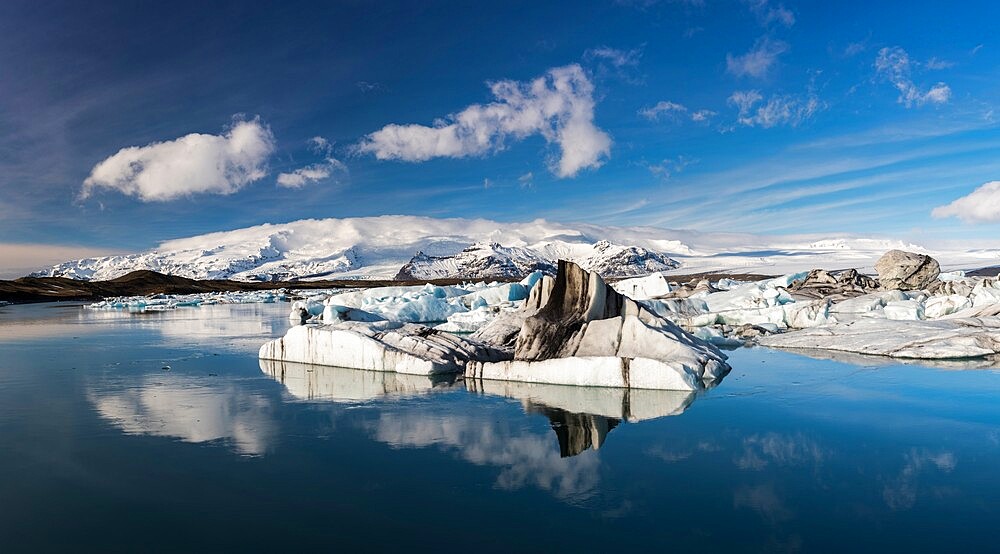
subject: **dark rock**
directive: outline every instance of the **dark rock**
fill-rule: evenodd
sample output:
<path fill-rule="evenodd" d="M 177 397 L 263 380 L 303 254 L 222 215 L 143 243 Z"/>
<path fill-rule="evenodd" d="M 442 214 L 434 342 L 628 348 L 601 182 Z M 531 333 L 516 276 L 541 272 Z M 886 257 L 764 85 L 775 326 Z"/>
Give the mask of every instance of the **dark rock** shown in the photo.
<path fill-rule="evenodd" d="M 877 280 L 852 269 L 836 273 L 831 273 L 821 269 L 813 269 L 804 280 L 794 282 L 786 289 L 792 297 L 798 300 L 807 300 L 828 298 L 835 302 L 871 293 L 879 290 L 879 284 Z"/>

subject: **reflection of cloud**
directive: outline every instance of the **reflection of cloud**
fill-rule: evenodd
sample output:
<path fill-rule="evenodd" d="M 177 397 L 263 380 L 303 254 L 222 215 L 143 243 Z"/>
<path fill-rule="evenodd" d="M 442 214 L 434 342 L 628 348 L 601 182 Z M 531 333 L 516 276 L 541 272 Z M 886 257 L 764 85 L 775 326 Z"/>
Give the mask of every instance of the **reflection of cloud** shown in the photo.
<path fill-rule="evenodd" d="M 498 488 L 510 490 L 531 486 L 550 492 L 558 499 L 573 503 L 584 501 L 596 493 L 599 480 L 598 469 L 601 462 L 593 450 L 571 458 L 562 458 L 551 437 L 531 434 L 517 435 L 488 414 L 484 417 L 453 413 L 433 415 L 422 410 L 409 413 L 383 413 L 373 425 L 375 439 L 397 448 L 437 446 L 448 449 L 455 449 L 464 460 L 477 465 L 491 465 L 503 468 L 495 483 Z"/>
<path fill-rule="evenodd" d="M 936 469 L 941 472 L 950 473 L 956 466 L 957 460 L 954 454 L 950 452 L 933 453 L 925 449 L 918 449 L 914 448 L 904 455 L 905 463 L 898 477 L 886 484 L 883 490 L 883 497 L 890 510 L 904 510 L 912 508 L 915 504 L 918 494 L 917 477 L 926 469 Z"/>
<path fill-rule="evenodd" d="M 185 442 L 200 443 L 224 439 L 232 443 L 234 450 L 245 455 L 260 455 L 265 453 L 275 434 L 274 421 L 269 417 L 270 403 L 265 397 L 240 390 L 233 386 L 209 386 L 170 375 L 154 379 L 149 377 L 139 379 L 139 385 L 117 390 L 101 389 L 92 390 L 89 399 L 100 416 L 109 421 L 127 434 L 151 435 L 177 438 Z"/>
<path fill-rule="evenodd" d="M 793 513 L 778 496 L 772 483 L 750 487 L 742 487 L 734 493 L 734 508 L 749 508 L 754 510 L 766 520 L 772 524 L 791 519 Z"/>
<path fill-rule="evenodd" d="M 685 460 L 697 453 L 709 453 L 721 451 L 723 447 L 713 442 L 705 440 L 699 442 L 690 448 L 669 448 L 664 445 L 655 445 L 646 450 L 646 454 L 651 457 L 665 462 L 672 463 Z"/>
<path fill-rule="evenodd" d="M 743 439 L 743 454 L 735 460 L 736 465 L 742 469 L 761 470 L 771 463 L 781 466 L 799 465 L 812 462 L 817 465 L 826 457 L 822 448 L 814 441 L 799 433 L 792 435 L 781 435 L 773 432 L 761 435 L 755 434 Z"/>

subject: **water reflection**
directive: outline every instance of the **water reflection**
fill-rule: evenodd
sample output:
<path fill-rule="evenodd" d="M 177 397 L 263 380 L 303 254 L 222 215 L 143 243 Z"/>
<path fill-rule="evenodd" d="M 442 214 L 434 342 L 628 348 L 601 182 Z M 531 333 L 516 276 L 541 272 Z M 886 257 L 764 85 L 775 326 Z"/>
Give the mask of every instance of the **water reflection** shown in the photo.
<path fill-rule="evenodd" d="M 129 379 L 128 384 L 108 382 L 93 385 L 87 396 L 99 416 L 126 434 L 169 437 L 192 443 L 223 441 L 232 446 L 233 450 L 242 455 L 262 455 L 268 450 L 277 433 L 276 426 L 271 416 L 272 406 L 270 400 L 262 395 L 245 391 L 236 384 L 192 376 L 166 374 L 161 376 L 150 375 Z"/>
<path fill-rule="evenodd" d="M 262 359 L 259 363 L 261 371 L 282 384 L 292 396 L 302 400 L 324 400 L 334 402 L 362 402 L 388 396 L 397 397 L 414 396 L 462 387 L 476 394 L 519 400 L 525 413 L 545 415 L 557 437 L 561 457 L 571 457 L 590 449 L 599 449 L 605 442 L 609 432 L 624 422 L 634 422 L 682 414 L 695 398 L 695 392 L 644 390 L 567 386 L 472 379 L 457 382 L 455 376 L 437 376 L 431 377 L 313 365 Z"/>
<path fill-rule="evenodd" d="M 272 360 L 260 359 L 259 365 L 262 372 L 284 385 L 290 394 L 300 400 L 324 400 L 334 402 L 355 402 L 372 400 L 384 396 L 408 396 L 446 390 L 455 387 L 456 375 L 449 375 L 429 377 L 388 372 L 369 371 L 335 367 L 330 367 Z"/>
<path fill-rule="evenodd" d="M 634 422 L 682 414 L 695 399 L 695 393 L 687 391 L 669 391 L 569 386 L 470 379 L 464 382 L 470 392 L 519 400 L 525 413 L 546 415 L 557 437 L 560 453 L 563 457 L 574 456 L 588 449 L 599 449 L 604 443 L 609 432 L 623 422 Z"/>

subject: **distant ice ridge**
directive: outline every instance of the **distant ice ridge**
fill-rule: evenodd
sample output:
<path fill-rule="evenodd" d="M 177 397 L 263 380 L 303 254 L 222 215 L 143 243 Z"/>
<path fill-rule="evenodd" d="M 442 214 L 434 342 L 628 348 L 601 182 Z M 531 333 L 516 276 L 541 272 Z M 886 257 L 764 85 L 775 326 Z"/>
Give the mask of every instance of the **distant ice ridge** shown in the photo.
<path fill-rule="evenodd" d="M 784 237 L 723 233 L 703 233 L 647 227 L 624 228 L 583 224 L 563 224 L 541 220 L 517 223 L 498 222 L 482 219 L 441 219 L 411 216 L 384 216 L 364 218 L 304 220 L 281 224 L 268 224 L 168 241 L 150 252 L 68 261 L 35 275 L 107 280 L 141 268 L 195 279 L 263 280 L 345 278 L 394 278 L 406 265 L 415 277 L 499 278 L 513 277 L 511 266 L 522 272 L 532 270 L 532 264 L 567 258 L 609 277 L 630 277 L 658 271 L 686 272 L 723 271 L 777 275 L 823 267 L 830 269 L 855 267 L 868 272 L 876 259 L 889 247 L 923 252 L 927 249 L 888 240 L 844 237 Z M 1000 249 L 960 250 L 934 253 L 947 269 L 958 269 L 1000 264 Z"/>
<path fill-rule="evenodd" d="M 170 294 L 161 294 L 145 296 L 112 297 L 84 306 L 89 309 L 110 310 L 120 310 L 132 312 L 147 312 L 171 310 L 186 307 L 195 307 L 205 305 L 271 303 L 287 300 L 288 292 L 282 289 L 271 291 L 243 291 L 185 294 L 180 295 Z M 317 291 L 313 294 L 322 294 L 322 291 Z"/>

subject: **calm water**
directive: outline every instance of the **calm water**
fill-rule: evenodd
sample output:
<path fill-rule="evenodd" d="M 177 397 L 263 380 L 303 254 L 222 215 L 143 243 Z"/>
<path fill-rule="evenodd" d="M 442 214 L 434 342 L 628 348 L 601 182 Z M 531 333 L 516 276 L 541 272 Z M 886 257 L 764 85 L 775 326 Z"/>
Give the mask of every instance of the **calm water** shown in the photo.
<path fill-rule="evenodd" d="M 279 549 L 469 551 L 607 550 L 638 547 L 677 551 L 996 551 L 995 524 L 1000 517 L 1000 373 L 989 369 L 947 369 L 817 360 L 758 348 L 732 352 L 733 371 L 718 388 L 698 396 L 445 381 L 308 366 L 260 364 L 256 358 L 258 344 L 285 331 L 287 304 L 201 307 L 159 314 L 133 315 L 83 310 L 76 304 L 0 307 L 0 552 L 81 551 L 257 551 Z"/>

